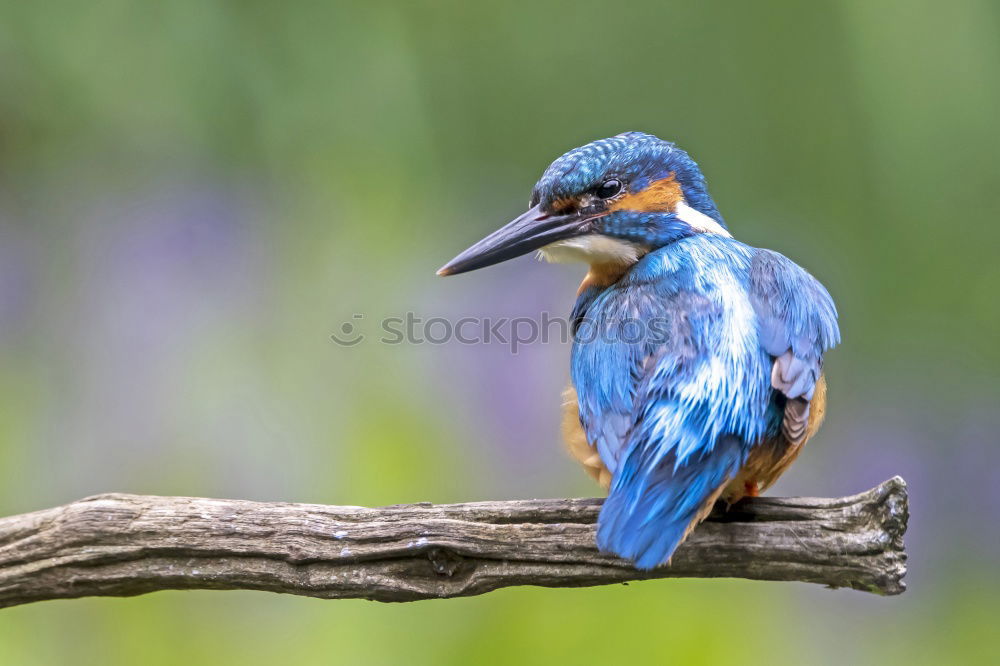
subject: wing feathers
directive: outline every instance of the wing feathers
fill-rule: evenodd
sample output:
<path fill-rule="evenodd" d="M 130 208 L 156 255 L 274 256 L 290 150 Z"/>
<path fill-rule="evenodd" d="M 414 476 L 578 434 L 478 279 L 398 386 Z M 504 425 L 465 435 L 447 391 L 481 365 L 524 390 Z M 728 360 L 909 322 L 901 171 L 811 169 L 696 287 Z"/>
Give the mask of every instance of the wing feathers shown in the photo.
<path fill-rule="evenodd" d="M 794 398 L 787 401 L 785 406 L 782 424 L 782 433 L 790 444 L 797 445 L 801 443 L 805 439 L 808 428 L 810 407 L 809 401 L 801 398 Z"/>
<path fill-rule="evenodd" d="M 820 362 L 812 362 L 796 357 L 790 349 L 774 360 L 772 368 L 771 383 L 774 388 L 780 391 L 790 399 L 801 398 L 811 401 L 818 375 Z"/>

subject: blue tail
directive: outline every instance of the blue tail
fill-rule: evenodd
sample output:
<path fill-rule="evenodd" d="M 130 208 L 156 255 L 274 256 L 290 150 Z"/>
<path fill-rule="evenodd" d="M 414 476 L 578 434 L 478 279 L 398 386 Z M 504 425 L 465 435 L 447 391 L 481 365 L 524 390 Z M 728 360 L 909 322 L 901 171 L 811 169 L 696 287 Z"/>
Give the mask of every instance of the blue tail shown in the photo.
<path fill-rule="evenodd" d="M 666 563 L 683 540 L 689 527 L 713 493 L 735 476 L 745 461 L 745 447 L 738 437 L 727 435 L 719 438 L 711 445 L 677 463 L 677 451 L 684 448 L 679 441 L 665 451 L 662 442 L 645 442 L 629 451 L 616 472 L 609 494 L 598 519 L 597 543 L 600 549 L 633 560 L 637 568 L 647 570 Z"/>

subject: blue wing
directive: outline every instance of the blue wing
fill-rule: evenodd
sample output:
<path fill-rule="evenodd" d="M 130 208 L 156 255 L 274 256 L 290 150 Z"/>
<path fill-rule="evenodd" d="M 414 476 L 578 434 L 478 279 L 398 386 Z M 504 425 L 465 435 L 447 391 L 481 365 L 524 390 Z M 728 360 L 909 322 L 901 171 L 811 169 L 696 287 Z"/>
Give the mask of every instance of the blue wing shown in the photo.
<path fill-rule="evenodd" d="M 801 442 L 806 435 L 809 416 L 809 406 L 822 370 L 823 353 L 840 342 L 836 308 L 827 290 L 804 269 L 780 254 L 767 250 L 758 250 L 752 261 L 750 271 L 750 297 L 758 318 L 758 327 L 761 345 L 774 359 L 771 376 L 772 386 L 787 398 L 782 429 L 788 440 L 794 443 Z"/>

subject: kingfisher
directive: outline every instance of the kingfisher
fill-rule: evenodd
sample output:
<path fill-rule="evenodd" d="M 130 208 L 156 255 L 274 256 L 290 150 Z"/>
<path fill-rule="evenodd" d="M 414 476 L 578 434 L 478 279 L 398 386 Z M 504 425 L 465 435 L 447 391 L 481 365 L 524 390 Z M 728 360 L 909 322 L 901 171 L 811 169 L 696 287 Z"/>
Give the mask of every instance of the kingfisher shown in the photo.
<path fill-rule="evenodd" d="M 627 132 L 573 149 L 552 162 L 533 189 L 528 211 L 458 255 L 437 272 L 450 276 L 488 266 L 537 250 L 548 262 L 583 262 L 589 265 L 572 310 L 571 384 L 564 395 L 563 434 L 570 452 L 608 493 L 597 520 L 597 546 L 646 570 L 668 564 L 675 550 L 721 499 L 730 504 L 768 489 L 787 468 L 820 426 L 827 405 L 822 355 L 840 342 L 836 308 L 826 288 L 803 268 L 777 252 L 735 241 L 713 201 L 698 165 L 678 145 L 643 132 Z"/>

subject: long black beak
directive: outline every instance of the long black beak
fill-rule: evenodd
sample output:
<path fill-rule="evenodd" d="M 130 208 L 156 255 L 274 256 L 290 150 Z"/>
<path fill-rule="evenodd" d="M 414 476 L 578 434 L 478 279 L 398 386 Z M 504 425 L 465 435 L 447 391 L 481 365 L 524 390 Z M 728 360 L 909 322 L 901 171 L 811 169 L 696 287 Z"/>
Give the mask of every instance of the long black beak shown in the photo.
<path fill-rule="evenodd" d="M 588 216 L 577 213 L 558 215 L 546 214 L 539 205 L 532 208 L 517 218 L 464 251 L 436 272 L 439 276 L 445 276 L 457 274 L 482 268 L 514 258 L 540 248 L 553 242 L 584 234 L 591 230 L 591 223 L 597 216 L 592 215 Z"/>

